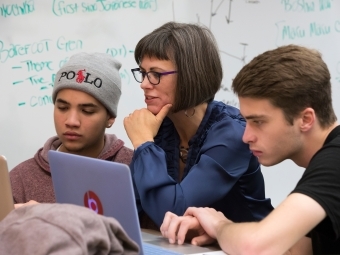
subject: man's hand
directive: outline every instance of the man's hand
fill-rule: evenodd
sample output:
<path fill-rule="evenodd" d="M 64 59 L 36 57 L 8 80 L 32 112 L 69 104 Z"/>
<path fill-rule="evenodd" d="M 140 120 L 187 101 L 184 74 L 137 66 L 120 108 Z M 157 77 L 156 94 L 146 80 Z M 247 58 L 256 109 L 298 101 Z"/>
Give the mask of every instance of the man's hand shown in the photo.
<path fill-rule="evenodd" d="M 218 234 L 221 229 L 226 225 L 233 222 L 225 217 L 223 213 L 215 210 L 216 209 L 206 207 L 204 208 L 189 207 L 184 214 L 184 216 L 188 216 L 195 217 L 200 227 L 206 234 L 199 236 L 192 239 L 192 243 L 198 245 L 202 245 L 206 243 L 208 235 L 211 239 L 217 239 Z M 182 238 L 180 235 L 180 231 L 178 234 L 178 238 Z"/>
<path fill-rule="evenodd" d="M 216 241 L 215 239 L 206 234 L 206 233 L 199 223 L 195 217 L 189 216 L 182 216 L 180 217 L 168 211 L 165 215 L 163 222 L 160 228 L 161 233 L 164 237 L 168 238 L 170 243 L 175 243 L 177 239 L 177 244 L 183 244 L 186 239 L 192 239 L 191 243 L 194 245 L 205 245 L 210 244 Z"/>

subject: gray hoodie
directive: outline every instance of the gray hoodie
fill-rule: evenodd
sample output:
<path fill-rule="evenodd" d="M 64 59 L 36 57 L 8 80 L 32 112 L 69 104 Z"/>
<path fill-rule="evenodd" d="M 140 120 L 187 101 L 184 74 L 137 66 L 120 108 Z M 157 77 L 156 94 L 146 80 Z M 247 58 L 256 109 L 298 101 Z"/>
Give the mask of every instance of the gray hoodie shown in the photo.
<path fill-rule="evenodd" d="M 113 218 L 102 216 L 87 208 L 69 204 L 39 204 L 35 205 L 23 206 L 14 210 L 5 217 L 0 223 L 0 254 L 13 255 L 71 255 L 116 255 L 120 254 L 131 255 L 135 255 L 139 254 L 139 247 L 126 233 L 117 220 Z"/>

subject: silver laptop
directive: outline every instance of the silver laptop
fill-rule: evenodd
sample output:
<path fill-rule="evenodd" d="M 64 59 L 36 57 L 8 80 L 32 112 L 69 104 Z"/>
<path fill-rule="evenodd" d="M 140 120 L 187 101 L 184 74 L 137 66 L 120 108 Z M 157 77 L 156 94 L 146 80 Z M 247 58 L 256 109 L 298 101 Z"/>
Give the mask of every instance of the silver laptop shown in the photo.
<path fill-rule="evenodd" d="M 226 254 L 221 251 L 205 247 L 200 247 L 189 244 L 179 245 L 173 244 L 169 244 L 168 240 L 161 236 L 142 232 L 140 228 L 131 175 L 129 167 L 124 164 L 118 163 L 60 152 L 54 151 L 49 151 L 49 160 L 56 200 L 59 203 L 69 203 L 87 207 L 97 212 L 97 213 L 117 219 L 127 233 L 140 247 L 142 255 L 153 254 L 218 254 Z"/>
<path fill-rule="evenodd" d="M 12 194 L 8 168 L 7 161 L 5 157 L 1 155 L 0 156 L 0 221 L 7 216 L 7 215 L 10 211 L 14 209 L 13 197 Z"/>

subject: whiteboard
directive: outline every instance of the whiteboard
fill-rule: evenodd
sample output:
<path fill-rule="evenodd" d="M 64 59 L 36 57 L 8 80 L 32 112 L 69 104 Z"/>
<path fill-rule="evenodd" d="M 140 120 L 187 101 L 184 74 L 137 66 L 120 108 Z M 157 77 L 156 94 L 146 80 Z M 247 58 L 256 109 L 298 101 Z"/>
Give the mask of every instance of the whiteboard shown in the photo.
<path fill-rule="evenodd" d="M 340 117 L 340 100 L 338 100 L 340 87 L 340 1 L 336 0 L 82 0 L 0 0 L 0 73 L 1 77 L 0 104 L 0 153 L 7 156 L 10 169 L 19 163 L 33 156 L 49 137 L 55 135 L 53 120 L 53 104 L 51 98 L 54 76 L 63 63 L 73 54 L 81 51 L 94 52 L 107 52 L 122 62 L 120 73 L 122 80 L 122 96 L 118 108 L 118 114 L 115 124 L 107 133 L 113 133 L 126 142 L 127 147 L 132 147 L 123 127 L 123 118 L 135 109 L 144 107 L 144 100 L 142 91 L 129 70 L 136 67 L 133 56 L 134 48 L 140 38 L 167 21 L 201 23 L 210 28 L 216 37 L 220 51 L 224 69 L 224 76 L 221 89 L 215 98 L 238 107 L 238 101 L 231 91 L 231 81 L 238 71 L 255 56 L 265 51 L 279 46 L 293 43 L 318 49 L 322 54 L 331 71 L 335 111 Z M 274 207 L 280 203 L 294 187 L 304 170 L 288 160 L 273 167 L 263 169 L 266 185 L 267 196 L 272 198 Z"/>

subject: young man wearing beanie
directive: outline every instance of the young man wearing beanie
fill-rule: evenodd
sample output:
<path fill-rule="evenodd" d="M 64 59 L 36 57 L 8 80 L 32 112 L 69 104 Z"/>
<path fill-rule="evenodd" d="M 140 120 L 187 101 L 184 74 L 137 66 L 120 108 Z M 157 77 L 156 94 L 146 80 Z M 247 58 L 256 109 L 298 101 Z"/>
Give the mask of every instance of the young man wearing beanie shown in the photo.
<path fill-rule="evenodd" d="M 106 128 L 110 128 L 114 122 L 117 115 L 117 107 L 121 93 L 121 82 L 119 71 L 121 64 L 109 55 L 102 53 L 79 53 L 72 56 L 69 60 L 56 74 L 52 96 L 54 104 L 54 122 L 57 135 L 48 139 L 44 146 L 38 150 L 34 157 L 21 163 L 10 172 L 11 184 L 15 203 L 25 203 L 32 200 L 42 203 L 54 203 L 55 199 L 47 154 L 49 150 L 53 150 L 128 164 L 132 160 L 133 151 L 124 146 L 124 142 L 112 134 L 105 134 Z"/>

